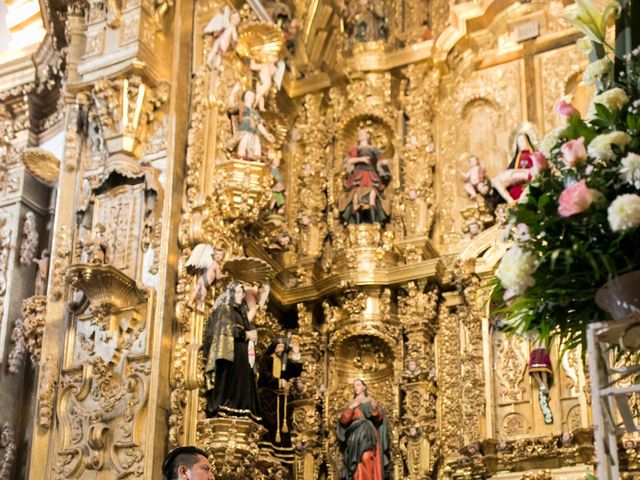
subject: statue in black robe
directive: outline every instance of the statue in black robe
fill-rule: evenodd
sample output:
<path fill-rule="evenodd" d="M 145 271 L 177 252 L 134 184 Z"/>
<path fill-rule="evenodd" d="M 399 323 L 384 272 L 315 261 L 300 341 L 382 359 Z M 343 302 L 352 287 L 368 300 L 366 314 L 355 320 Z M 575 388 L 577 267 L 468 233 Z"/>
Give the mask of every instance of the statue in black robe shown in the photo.
<path fill-rule="evenodd" d="M 302 373 L 302 367 L 298 346 L 294 345 L 289 349 L 287 339 L 281 338 L 273 341 L 260 360 L 258 385 L 264 425 L 267 431 L 260 444 L 262 448 L 269 449 L 274 457 L 286 462 L 292 462 L 294 455 L 290 432 L 291 428 L 290 421 L 292 409 L 289 403 L 289 396 L 293 381 Z"/>
<path fill-rule="evenodd" d="M 248 416 L 257 421 L 261 420 L 255 375 L 249 360 L 249 342 L 257 343 L 257 336 L 255 328 L 251 323 L 257 309 L 256 305 L 249 307 L 245 298 L 245 288 L 242 283 L 232 282 L 216 300 L 213 311 L 207 321 L 203 342 L 203 350 L 206 358 L 205 377 L 206 414 L 208 418 L 219 416 Z"/>

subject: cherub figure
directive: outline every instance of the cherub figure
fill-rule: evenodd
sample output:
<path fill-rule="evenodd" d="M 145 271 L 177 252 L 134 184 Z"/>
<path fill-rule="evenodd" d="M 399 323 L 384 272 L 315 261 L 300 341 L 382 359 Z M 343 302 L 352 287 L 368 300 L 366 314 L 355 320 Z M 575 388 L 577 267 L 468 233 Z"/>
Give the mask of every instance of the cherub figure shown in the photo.
<path fill-rule="evenodd" d="M 187 305 L 192 309 L 196 304 L 196 302 L 203 302 L 207 293 L 215 282 L 226 277 L 222 270 L 222 263 L 224 259 L 225 253 L 223 249 L 216 249 L 206 244 L 198 244 L 194 249 L 186 264 L 187 267 L 193 267 L 202 272 L 197 281 L 196 287 L 188 300 Z"/>
<path fill-rule="evenodd" d="M 237 28 L 241 19 L 239 13 L 235 12 L 232 13 L 230 7 L 226 6 L 223 11 L 216 14 L 207 25 L 204 30 L 204 34 L 212 34 L 214 38 L 212 46 L 207 57 L 207 63 L 212 69 L 221 70 L 223 56 L 229 48 L 231 44 L 237 42 L 238 38 Z"/>
<path fill-rule="evenodd" d="M 258 73 L 258 81 L 256 85 L 255 101 L 253 107 L 257 106 L 260 111 L 265 111 L 265 98 L 269 93 L 274 81 L 278 91 L 281 87 L 286 65 L 284 60 L 278 60 L 278 56 L 270 56 L 265 63 L 259 63 L 251 58 L 250 68 Z"/>
<path fill-rule="evenodd" d="M 416 380 L 421 374 L 422 370 L 416 361 L 412 359 L 406 362 L 404 372 L 403 370 L 402 376 L 405 380 L 410 381 Z"/>
<path fill-rule="evenodd" d="M 485 175 L 485 170 L 480 163 L 478 157 L 472 154 L 469 158 L 469 163 L 470 167 L 466 172 L 460 171 L 461 176 L 466 181 L 464 185 L 465 190 L 471 199 L 475 200 L 478 194 L 484 196 L 488 194 L 490 190 L 490 185 Z"/>

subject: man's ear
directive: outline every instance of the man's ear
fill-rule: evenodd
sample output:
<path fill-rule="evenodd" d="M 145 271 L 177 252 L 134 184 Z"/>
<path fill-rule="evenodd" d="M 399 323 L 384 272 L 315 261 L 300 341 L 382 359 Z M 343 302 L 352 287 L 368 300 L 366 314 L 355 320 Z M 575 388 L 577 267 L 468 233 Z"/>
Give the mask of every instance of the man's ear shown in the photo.
<path fill-rule="evenodd" d="M 188 471 L 187 467 L 183 465 L 180 465 L 177 470 L 179 480 L 182 480 L 183 476 L 187 476 L 186 475 Z"/>

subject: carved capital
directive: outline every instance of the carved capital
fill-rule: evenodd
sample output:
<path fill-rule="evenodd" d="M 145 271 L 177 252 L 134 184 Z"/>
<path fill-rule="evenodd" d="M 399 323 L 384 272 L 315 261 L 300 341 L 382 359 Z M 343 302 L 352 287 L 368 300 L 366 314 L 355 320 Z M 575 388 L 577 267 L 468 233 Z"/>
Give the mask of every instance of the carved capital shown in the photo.
<path fill-rule="evenodd" d="M 168 99 L 169 85 L 164 83 L 157 87 L 152 87 L 143 81 L 141 77 L 135 75 L 128 78 L 114 80 L 104 79 L 95 83 L 92 96 L 99 121 L 104 133 L 108 150 L 111 155 L 121 153 L 139 158 L 151 126 L 157 119 L 158 111 Z"/>

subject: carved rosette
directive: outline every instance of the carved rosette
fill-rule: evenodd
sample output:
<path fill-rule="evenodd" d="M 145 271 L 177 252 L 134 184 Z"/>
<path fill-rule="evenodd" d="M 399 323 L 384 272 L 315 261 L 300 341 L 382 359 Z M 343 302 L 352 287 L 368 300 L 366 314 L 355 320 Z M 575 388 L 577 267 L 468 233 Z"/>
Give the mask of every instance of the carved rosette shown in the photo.
<path fill-rule="evenodd" d="M 197 444 L 207 452 L 212 462 L 216 478 L 223 480 L 238 480 L 258 477 L 257 460 L 259 452 L 258 441 L 265 431 L 263 427 L 251 420 L 242 418 L 215 418 L 199 421 L 197 431 Z"/>

